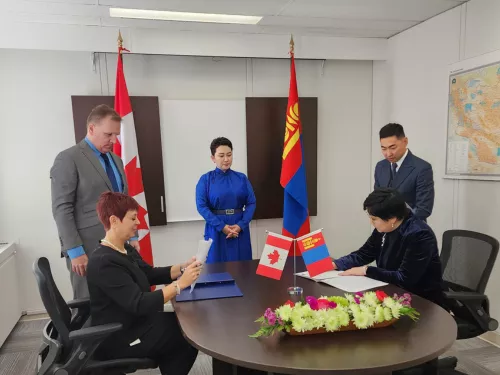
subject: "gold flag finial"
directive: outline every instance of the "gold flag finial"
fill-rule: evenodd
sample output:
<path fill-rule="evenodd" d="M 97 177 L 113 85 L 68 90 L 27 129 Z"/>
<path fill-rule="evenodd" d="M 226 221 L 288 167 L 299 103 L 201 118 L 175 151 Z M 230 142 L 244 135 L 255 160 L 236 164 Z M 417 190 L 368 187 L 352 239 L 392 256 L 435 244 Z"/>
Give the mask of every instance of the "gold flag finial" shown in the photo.
<path fill-rule="evenodd" d="M 120 53 L 123 47 L 123 40 L 120 29 L 119 32 L 119 33 L 117 41 L 118 41 L 118 46 L 120 51 Z"/>
<path fill-rule="evenodd" d="M 294 52 L 294 45 L 293 34 L 291 35 L 290 44 L 290 53 L 293 54 Z"/>

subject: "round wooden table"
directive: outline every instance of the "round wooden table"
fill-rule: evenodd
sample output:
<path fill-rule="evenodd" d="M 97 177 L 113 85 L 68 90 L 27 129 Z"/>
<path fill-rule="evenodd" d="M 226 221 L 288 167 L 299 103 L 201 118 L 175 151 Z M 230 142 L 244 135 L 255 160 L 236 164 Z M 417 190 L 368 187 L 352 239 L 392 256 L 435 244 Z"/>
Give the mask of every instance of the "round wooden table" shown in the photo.
<path fill-rule="evenodd" d="M 413 296 L 412 304 L 422 315 L 417 323 L 404 316 L 391 327 L 365 330 L 301 336 L 276 335 L 272 337 L 255 339 L 247 336 L 258 331 L 259 324 L 254 322 L 268 307 L 275 308 L 288 300 L 287 287 L 293 285 L 293 263 L 291 258 L 287 263 L 281 281 L 270 279 L 255 275 L 258 261 L 219 263 L 206 265 L 203 272 L 210 273 L 228 272 L 232 276 L 243 293 L 243 297 L 187 302 L 174 302 L 175 311 L 184 335 L 193 346 L 213 357 L 214 375 L 224 374 L 269 372 L 291 374 L 390 374 L 406 368 L 434 361 L 454 343 L 457 333 L 457 326 L 452 316 L 440 307 L 418 296 Z M 297 285 L 304 288 L 304 296 L 343 295 L 344 291 L 297 276 Z M 394 286 L 379 288 L 391 295 L 405 292 Z M 303 265 L 298 265 L 297 270 L 304 270 Z M 438 370 L 432 369 L 426 370 L 428 374 Z"/>

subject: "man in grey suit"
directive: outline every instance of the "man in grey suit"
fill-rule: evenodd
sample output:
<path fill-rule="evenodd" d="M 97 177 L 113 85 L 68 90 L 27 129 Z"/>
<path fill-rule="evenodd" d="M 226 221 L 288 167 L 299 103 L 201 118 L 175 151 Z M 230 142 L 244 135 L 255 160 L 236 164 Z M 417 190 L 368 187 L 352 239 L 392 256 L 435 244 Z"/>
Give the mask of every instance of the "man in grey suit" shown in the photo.
<path fill-rule="evenodd" d="M 92 110 L 87 120 L 87 133 L 86 138 L 76 145 L 63 151 L 58 154 L 50 171 L 51 182 L 52 210 L 58 231 L 61 247 L 61 255 L 66 258 L 75 299 L 89 296 L 86 278 L 86 270 L 88 258 L 105 235 L 104 229 L 98 218 L 96 211 L 96 204 L 101 193 L 108 191 L 115 191 L 127 194 L 128 189 L 122 161 L 117 155 L 111 152 L 120 132 L 121 118 L 113 109 L 105 105 L 99 105 Z M 137 238 L 133 238 L 130 243 L 138 249 L 138 243 Z"/>
<path fill-rule="evenodd" d="M 432 166 L 428 162 L 413 155 L 407 147 L 408 143 L 408 139 L 405 135 L 403 127 L 399 124 L 391 123 L 384 126 L 379 133 L 381 147 L 385 160 L 380 161 L 376 166 L 375 171 L 375 188 L 381 187 L 385 188 L 389 187 L 397 190 L 402 194 L 407 204 L 416 216 L 425 220 L 431 215 L 434 203 L 434 187 Z"/>

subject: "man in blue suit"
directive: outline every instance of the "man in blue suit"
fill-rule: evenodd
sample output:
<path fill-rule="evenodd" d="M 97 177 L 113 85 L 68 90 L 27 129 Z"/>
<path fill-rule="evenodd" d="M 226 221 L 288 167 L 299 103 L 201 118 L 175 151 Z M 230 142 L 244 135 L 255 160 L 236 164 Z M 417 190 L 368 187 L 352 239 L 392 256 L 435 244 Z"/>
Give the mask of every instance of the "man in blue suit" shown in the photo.
<path fill-rule="evenodd" d="M 392 188 L 398 190 L 403 196 L 407 204 L 416 216 L 425 220 L 431 215 L 434 203 L 434 187 L 432 166 L 427 162 L 413 155 L 407 147 L 408 141 L 403 128 L 400 124 L 391 123 L 384 126 L 379 133 L 381 149 L 385 159 L 377 163 L 375 170 L 375 188 Z"/>

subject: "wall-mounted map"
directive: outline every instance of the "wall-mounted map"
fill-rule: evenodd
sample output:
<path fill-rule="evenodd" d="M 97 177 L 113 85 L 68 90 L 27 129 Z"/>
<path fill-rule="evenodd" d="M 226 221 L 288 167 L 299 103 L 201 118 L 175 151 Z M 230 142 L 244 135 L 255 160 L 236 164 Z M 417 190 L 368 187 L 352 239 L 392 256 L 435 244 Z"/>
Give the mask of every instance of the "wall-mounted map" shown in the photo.
<path fill-rule="evenodd" d="M 447 177 L 455 178 L 496 179 L 500 180 L 500 50 L 486 55 L 456 63 L 451 66 L 449 78 L 448 123 L 447 144 L 447 156 L 446 173 Z"/>

